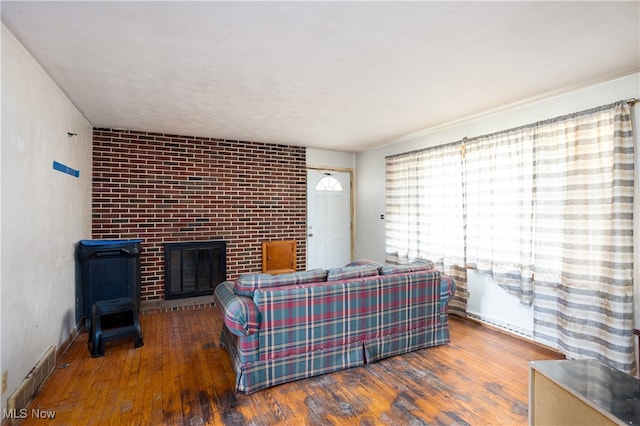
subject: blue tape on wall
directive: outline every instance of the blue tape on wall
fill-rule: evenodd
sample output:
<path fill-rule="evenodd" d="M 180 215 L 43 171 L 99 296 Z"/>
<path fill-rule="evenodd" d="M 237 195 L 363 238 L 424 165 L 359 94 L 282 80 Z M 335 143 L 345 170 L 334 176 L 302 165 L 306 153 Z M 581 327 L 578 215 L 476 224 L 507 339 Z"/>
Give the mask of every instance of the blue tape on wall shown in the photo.
<path fill-rule="evenodd" d="M 59 171 L 77 178 L 79 178 L 80 172 L 80 171 L 67 166 L 56 161 L 53 161 L 53 169 Z"/>

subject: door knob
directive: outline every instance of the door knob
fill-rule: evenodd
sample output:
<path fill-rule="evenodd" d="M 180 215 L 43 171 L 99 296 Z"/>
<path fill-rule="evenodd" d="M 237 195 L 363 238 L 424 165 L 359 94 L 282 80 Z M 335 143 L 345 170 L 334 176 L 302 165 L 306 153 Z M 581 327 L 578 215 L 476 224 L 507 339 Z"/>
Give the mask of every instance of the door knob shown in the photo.
<path fill-rule="evenodd" d="M 313 237 L 313 234 L 311 233 L 308 234 L 309 237 Z"/>

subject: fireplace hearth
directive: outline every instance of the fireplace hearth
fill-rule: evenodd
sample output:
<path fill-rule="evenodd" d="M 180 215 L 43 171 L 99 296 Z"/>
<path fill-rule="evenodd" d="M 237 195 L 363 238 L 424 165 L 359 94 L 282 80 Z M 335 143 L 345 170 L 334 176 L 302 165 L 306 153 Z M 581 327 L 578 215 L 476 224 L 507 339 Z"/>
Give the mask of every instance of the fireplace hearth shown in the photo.
<path fill-rule="evenodd" d="M 211 295 L 218 284 L 226 280 L 226 241 L 213 241 L 179 242 L 165 244 L 165 299 L 175 299 L 207 295 Z"/>

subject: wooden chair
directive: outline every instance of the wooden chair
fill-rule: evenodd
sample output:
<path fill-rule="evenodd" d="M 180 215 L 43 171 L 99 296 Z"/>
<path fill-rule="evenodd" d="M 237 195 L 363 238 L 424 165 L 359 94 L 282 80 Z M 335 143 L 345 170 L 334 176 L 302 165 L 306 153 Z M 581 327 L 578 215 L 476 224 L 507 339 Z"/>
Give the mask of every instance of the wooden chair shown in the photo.
<path fill-rule="evenodd" d="M 284 240 L 280 241 L 271 241 L 262 243 L 262 273 L 278 274 L 294 272 L 296 271 L 296 244 L 295 240 Z"/>

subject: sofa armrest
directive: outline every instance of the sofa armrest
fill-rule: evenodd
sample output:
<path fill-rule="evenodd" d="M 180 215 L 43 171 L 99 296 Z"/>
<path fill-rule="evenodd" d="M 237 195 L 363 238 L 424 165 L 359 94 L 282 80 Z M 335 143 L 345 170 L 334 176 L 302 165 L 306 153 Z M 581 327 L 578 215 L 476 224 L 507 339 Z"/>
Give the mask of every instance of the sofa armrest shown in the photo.
<path fill-rule="evenodd" d="M 260 322 L 260 313 L 252 299 L 248 297 L 236 295 L 233 291 L 233 282 L 227 281 L 218 285 L 215 290 L 214 294 L 225 324 L 231 333 L 240 336 L 247 336 L 255 333 L 259 330 Z"/>

